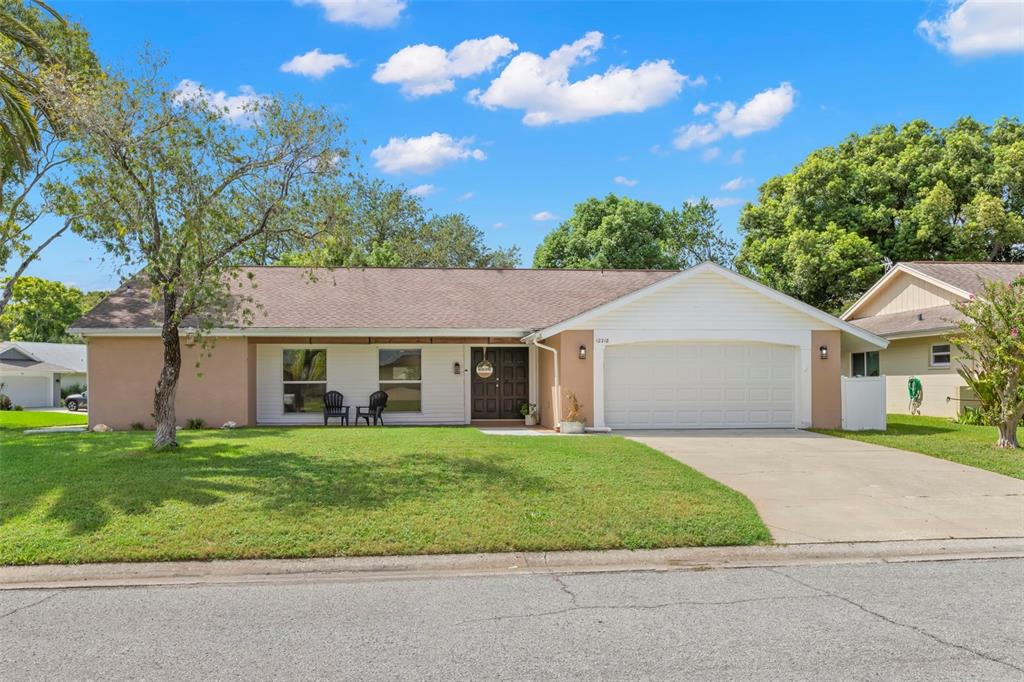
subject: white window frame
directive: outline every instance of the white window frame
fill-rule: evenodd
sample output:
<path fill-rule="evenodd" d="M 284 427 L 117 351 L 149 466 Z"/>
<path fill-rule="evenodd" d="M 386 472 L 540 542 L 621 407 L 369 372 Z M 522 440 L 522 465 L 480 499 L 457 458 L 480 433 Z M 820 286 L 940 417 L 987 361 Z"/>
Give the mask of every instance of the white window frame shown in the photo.
<path fill-rule="evenodd" d="M 948 343 L 936 344 L 931 344 L 929 351 L 929 367 L 934 368 L 947 368 L 951 367 L 952 361 L 952 344 Z M 944 362 L 936 362 L 935 358 L 936 354 L 936 348 L 945 347 L 947 351 L 939 351 L 938 355 L 945 355 L 949 358 Z"/>
<path fill-rule="evenodd" d="M 849 369 L 851 378 L 864 377 L 871 377 L 872 375 L 868 374 L 867 355 L 870 353 L 874 353 L 878 354 L 879 366 L 879 372 L 878 376 L 881 376 L 880 355 L 878 351 L 863 351 L 859 352 L 850 352 L 850 365 Z M 853 358 L 857 355 L 864 355 L 864 374 L 860 375 L 854 375 L 854 363 Z"/>
<path fill-rule="evenodd" d="M 377 372 L 378 390 L 384 390 L 384 386 L 388 385 L 405 384 L 418 384 L 420 387 L 420 409 L 415 411 L 409 410 L 398 411 L 389 408 L 389 411 L 401 414 L 422 414 L 424 409 L 423 370 L 423 347 L 406 347 L 408 346 L 397 347 L 387 346 L 387 347 L 377 347 L 378 363 Z M 379 379 L 380 359 L 380 354 L 385 351 L 417 351 L 420 362 L 420 378 L 415 380 L 411 379 Z"/>
<path fill-rule="evenodd" d="M 282 413 L 286 413 L 284 397 L 285 395 L 285 386 L 291 384 L 323 384 L 326 395 L 327 389 L 327 369 L 328 355 L 326 347 L 284 347 L 280 349 L 282 362 L 281 379 L 281 405 Z M 284 380 L 284 354 L 290 351 L 324 352 L 325 360 L 324 380 Z M 300 411 L 296 411 L 291 414 L 317 414 L 314 412 Z"/>

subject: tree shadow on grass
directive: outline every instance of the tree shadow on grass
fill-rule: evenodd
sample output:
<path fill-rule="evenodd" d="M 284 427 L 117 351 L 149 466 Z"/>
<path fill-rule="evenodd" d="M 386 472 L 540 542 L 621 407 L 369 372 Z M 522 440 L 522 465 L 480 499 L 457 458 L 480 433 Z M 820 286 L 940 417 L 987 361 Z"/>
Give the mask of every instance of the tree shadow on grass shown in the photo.
<path fill-rule="evenodd" d="M 553 482 L 487 456 L 472 457 L 411 450 L 383 454 L 363 453 L 357 446 L 323 457 L 280 448 L 253 451 L 251 438 L 256 432 L 211 443 L 191 442 L 174 451 L 150 451 L 146 434 L 119 434 L 117 442 L 108 437 L 54 436 L 23 437 L 8 453 L 0 443 L 0 527 L 52 497 L 45 518 L 66 523 L 70 534 L 83 535 L 103 529 L 115 514 L 146 515 L 167 502 L 178 501 L 201 509 L 227 501 L 272 512 L 301 516 L 317 509 L 372 510 L 413 499 L 429 500 L 492 489 L 506 496 L 554 490 Z"/>

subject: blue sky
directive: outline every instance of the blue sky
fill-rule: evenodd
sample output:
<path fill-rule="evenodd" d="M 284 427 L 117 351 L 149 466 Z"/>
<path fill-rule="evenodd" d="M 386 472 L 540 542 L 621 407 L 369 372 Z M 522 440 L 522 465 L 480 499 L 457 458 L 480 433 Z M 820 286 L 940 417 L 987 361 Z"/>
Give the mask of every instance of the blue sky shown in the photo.
<path fill-rule="evenodd" d="M 724 230 L 734 238 L 741 201 L 755 198 L 758 183 L 790 169 L 812 150 L 878 124 L 923 118 L 941 127 L 966 114 L 986 122 L 1024 112 L 1024 58 L 1020 24 L 971 3 L 724 3 L 380 2 L 370 5 L 309 0 L 294 2 L 54 2 L 57 8 L 85 25 L 103 61 L 129 67 L 146 42 L 166 54 L 171 83 L 187 79 L 230 98 L 247 92 L 300 94 L 347 117 L 352 139 L 368 173 L 421 190 L 429 209 L 466 212 L 492 245 L 520 245 L 527 266 L 539 241 L 584 198 L 614 192 L 671 206 L 704 194 L 716 200 Z M 71 235 L 54 244 L 28 272 L 92 289 L 115 287 L 118 277 L 97 248 Z M 317 53 L 285 71 L 281 66 L 315 49 Z M 462 41 L 488 39 L 451 52 Z"/>

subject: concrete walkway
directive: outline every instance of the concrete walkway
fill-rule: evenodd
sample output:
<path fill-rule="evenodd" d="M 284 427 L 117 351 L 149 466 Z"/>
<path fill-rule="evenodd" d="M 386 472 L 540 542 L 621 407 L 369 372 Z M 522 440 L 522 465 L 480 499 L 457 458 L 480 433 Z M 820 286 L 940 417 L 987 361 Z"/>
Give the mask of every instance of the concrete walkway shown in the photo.
<path fill-rule="evenodd" d="M 938 538 L 983 538 L 1024 536 L 1024 481 L 912 452 L 796 430 L 632 431 L 621 434 L 659 450 L 746 495 L 754 503 L 777 543 L 856 541 L 881 541 Z"/>

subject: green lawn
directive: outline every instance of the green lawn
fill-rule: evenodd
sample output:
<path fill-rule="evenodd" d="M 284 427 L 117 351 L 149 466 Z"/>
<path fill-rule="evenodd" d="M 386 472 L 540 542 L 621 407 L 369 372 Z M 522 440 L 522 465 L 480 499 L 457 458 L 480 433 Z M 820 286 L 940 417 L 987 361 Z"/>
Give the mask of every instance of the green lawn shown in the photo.
<path fill-rule="evenodd" d="M 29 411 L 0 411 L 0 430 L 9 430 L 20 431 L 26 429 L 48 427 L 52 426 L 83 425 L 87 423 L 87 413 L 55 412 Z"/>
<path fill-rule="evenodd" d="M 889 414 L 886 432 L 876 431 L 850 432 L 824 430 L 818 430 L 822 433 L 921 453 L 1017 478 L 1024 479 L 1024 450 L 1006 450 L 996 448 L 997 432 L 995 427 L 961 425 L 944 418 Z"/>
<path fill-rule="evenodd" d="M 262 428 L 231 431 L 181 431 L 178 451 L 154 452 L 147 447 L 152 433 L 135 432 L 28 435 L 0 430 L 0 564 L 434 553 L 722 545 L 770 542 L 770 536 L 751 503 L 742 495 L 643 445 L 614 436 L 576 438 L 489 436 L 470 428 L 333 428 Z"/>

